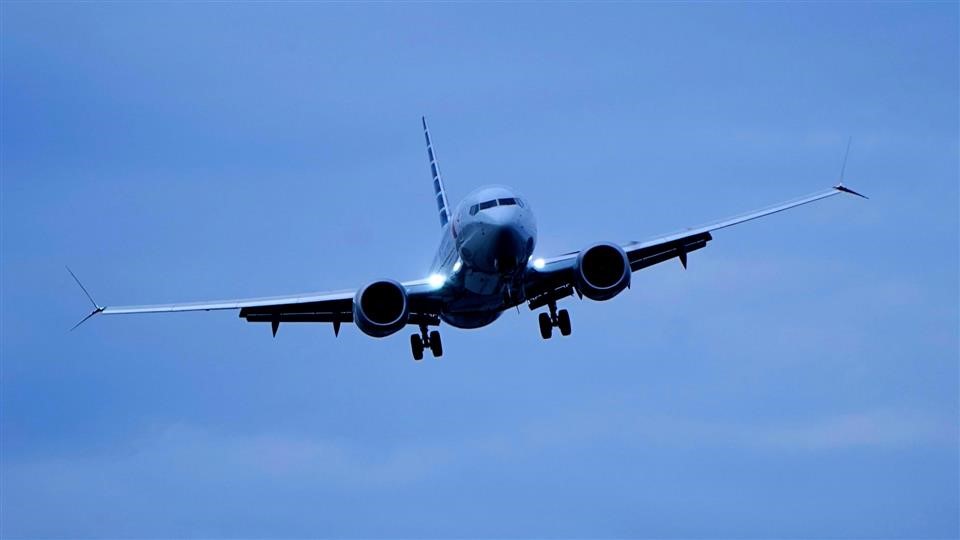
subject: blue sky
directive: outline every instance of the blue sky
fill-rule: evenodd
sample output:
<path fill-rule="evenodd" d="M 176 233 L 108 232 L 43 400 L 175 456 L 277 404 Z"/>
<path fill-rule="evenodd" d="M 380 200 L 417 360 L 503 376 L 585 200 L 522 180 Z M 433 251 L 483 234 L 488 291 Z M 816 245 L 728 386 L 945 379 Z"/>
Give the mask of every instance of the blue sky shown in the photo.
<path fill-rule="evenodd" d="M 958 8 L 955 3 L 731 4 L 165 4 L 4 2 L 0 7 L 2 198 L 2 372 L 0 376 L 0 535 L 6 537 L 832 537 L 956 537 L 958 533 Z M 418 117 L 427 114 L 452 201 L 485 182 L 513 185 L 532 202 L 540 227 L 538 254 L 549 255 L 603 240 L 641 239 L 828 187 L 837 177 L 847 136 L 854 136 L 846 180 L 872 199 L 839 198 L 717 233 L 709 248 L 692 255 L 687 272 L 674 261 L 635 275 L 632 290 L 606 303 L 570 301 L 574 336 L 543 342 L 530 311 L 509 312 L 484 331 L 444 330 L 445 357 L 413 363 L 406 332 L 376 341 L 347 326 L 337 340 L 328 326 L 284 326 L 277 337 L 226 312 L 97 319 L 66 333 L 90 308 L 62 266 L 69 263 L 102 305 L 255 296 L 358 286 L 376 278 L 422 278 L 439 237 Z"/>

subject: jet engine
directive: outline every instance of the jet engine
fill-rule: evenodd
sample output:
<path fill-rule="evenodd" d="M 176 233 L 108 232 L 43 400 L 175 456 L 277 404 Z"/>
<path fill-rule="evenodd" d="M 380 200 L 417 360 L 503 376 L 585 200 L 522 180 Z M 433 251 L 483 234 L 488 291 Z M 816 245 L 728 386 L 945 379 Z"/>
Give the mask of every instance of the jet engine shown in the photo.
<path fill-rule="evenodd" d="M 356 326 L 367 335 L 374 337 L 385 337 L 402 329 L 407 323 L 409 312 L 409 307 L 405 288 L 398 282 L 391 280 L 384 280 L 371 283 L 360 289 L 355 296 L 353 304 L 353 316 Z"/>
<path fill-rule="evenodd" d="M 609 300 L 629 286 L 632 273 L 628 257 L 621 247 L 610 243 L 598 243 L 587 248 L 579 254 L 574 271 L 577 290 L 583 295 L 592 300 L 599 301 Z"/>

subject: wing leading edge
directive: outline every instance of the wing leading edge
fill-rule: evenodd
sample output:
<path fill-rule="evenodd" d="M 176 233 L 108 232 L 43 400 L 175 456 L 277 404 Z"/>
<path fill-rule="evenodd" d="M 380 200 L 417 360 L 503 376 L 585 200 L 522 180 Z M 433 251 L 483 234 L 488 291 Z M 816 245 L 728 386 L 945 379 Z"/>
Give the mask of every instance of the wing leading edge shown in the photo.
<path fill-rule="evenodd" d="M 101 313 L 105 315 L 199 311 L 227 310 L 284 306 L 304 306 L 327 305 L 331 306 L 345 302 L 352 305 L 352 299 L 355 291 L 346 290 L 324 293 L 313 293 L 298 295 L 242 299 L 222 300 L 173 304 L 140 305 L 111 307 L 107 306 L 102 308 Z"/>

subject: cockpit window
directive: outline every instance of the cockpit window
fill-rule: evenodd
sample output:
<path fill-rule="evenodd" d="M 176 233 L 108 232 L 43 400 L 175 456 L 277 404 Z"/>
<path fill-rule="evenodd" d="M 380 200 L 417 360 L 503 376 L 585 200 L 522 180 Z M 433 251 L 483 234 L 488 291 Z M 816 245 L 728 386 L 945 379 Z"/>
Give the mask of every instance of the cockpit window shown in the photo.
<path fill-rule="evenodd" d="M 524 207 L 524 202 L 520 199 L 511 197 L 509 198 L 493 199 L 472 205 L 469 209 L 469 213 L 471 216 L 475 215 L 480 211 L 497 206 L 502 206 L 519 205 L 520 207 Z"/>

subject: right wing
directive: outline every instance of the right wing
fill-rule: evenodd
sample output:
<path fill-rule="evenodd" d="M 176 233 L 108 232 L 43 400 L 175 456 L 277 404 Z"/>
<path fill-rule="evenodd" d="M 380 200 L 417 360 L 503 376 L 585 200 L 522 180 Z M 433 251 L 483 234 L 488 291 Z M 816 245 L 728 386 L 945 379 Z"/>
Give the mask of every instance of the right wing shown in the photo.
<path fill-rule="evenodd" d="M 633 241 L 620 244 L 629 259 L 632 272 L 678 257 L 685 268 L 688 253 L 703 248 L 712 238 L 711 232 L 770 215 L 836 195 L 846 193 L 865 198 L 865 196 L 838 183 L 833 188 L 750 212 L 697 227 L 691 228 L 643 241 Z M 580 251 L 574 251 L 550 258 L 535 261 L 527 281 L 526 289 L 528 298 L 539 296 L 560 289 L 568 288 L 572 285 L 573 269 Z"/>

